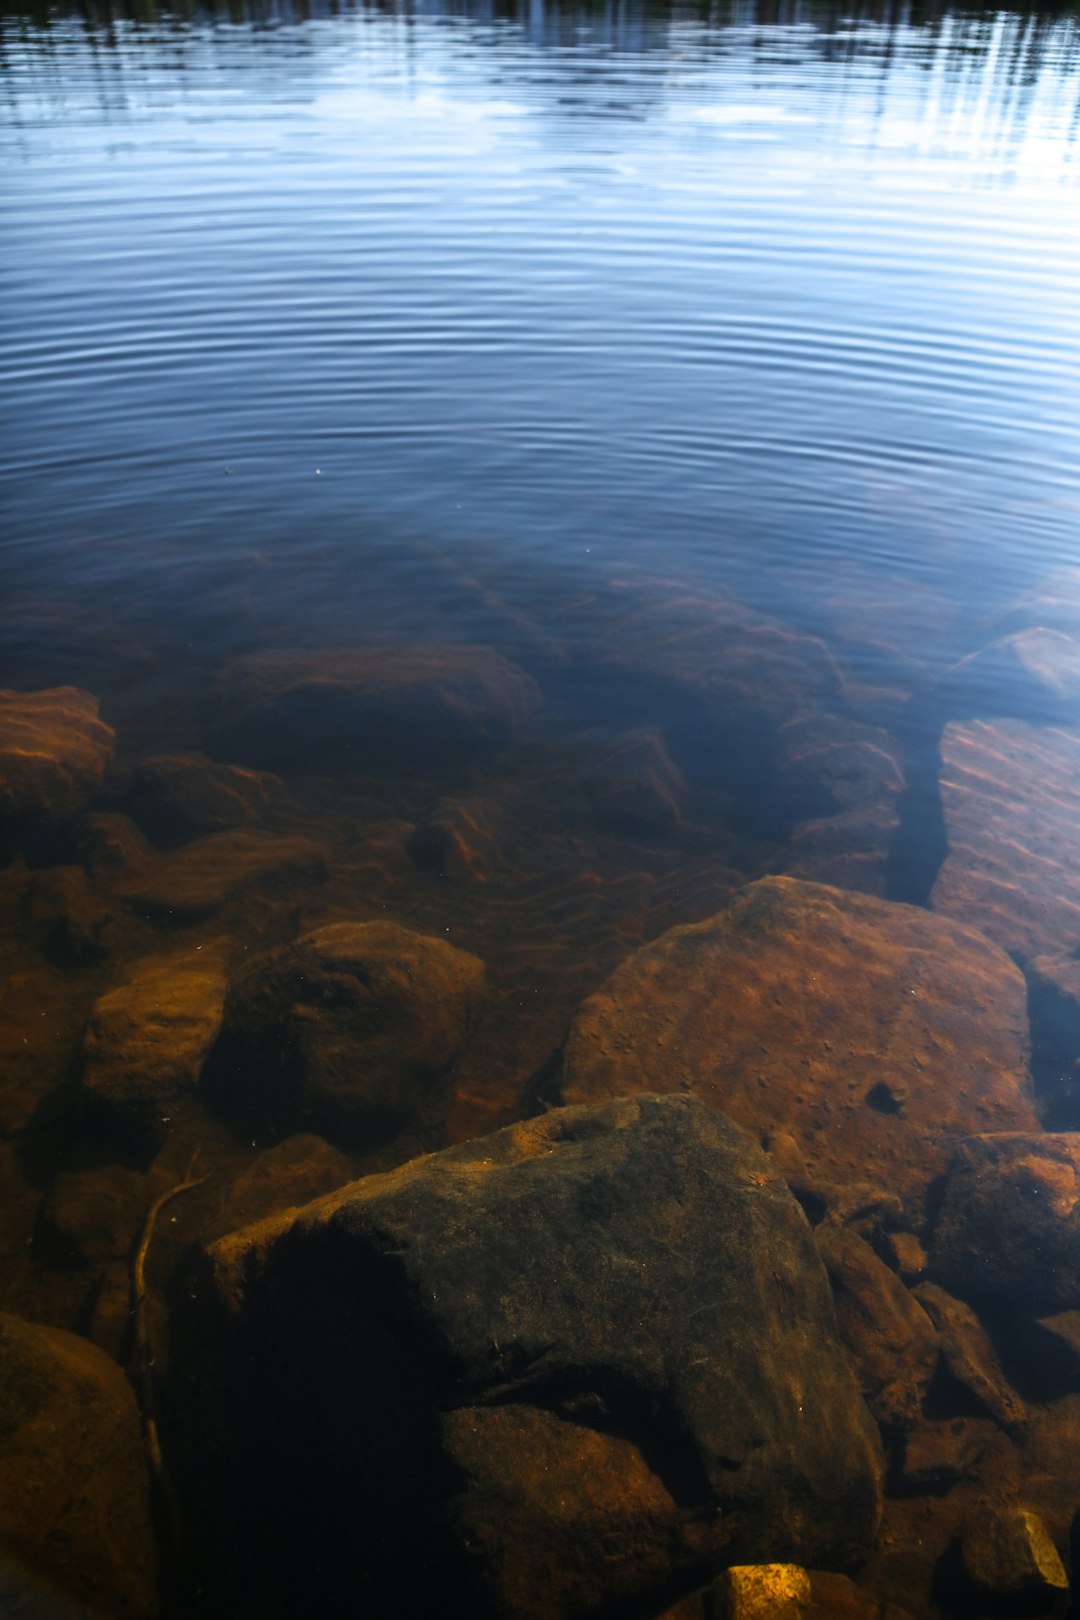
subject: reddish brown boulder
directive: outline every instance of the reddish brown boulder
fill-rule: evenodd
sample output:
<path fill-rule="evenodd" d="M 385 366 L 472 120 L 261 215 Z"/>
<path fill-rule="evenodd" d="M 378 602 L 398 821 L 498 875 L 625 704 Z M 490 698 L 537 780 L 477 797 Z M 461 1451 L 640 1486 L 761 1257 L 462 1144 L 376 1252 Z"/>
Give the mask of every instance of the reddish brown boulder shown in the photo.
<path fill-rule="evenodd" d="M 100 787 L 115 745 L 114 731 L 99 719 L 98 699 L 74 686 L 31 692 L 0 691 L 0 816 L 58 820 L 76 813 Z"/>
<path fill-rule="evenodd" d="M 885 730 L 829 714 L 803 714 L 785 723 L 778 731 L 777 744 L 782 756 L 781 787 L 798 804 L 825 804 L 823 812 L 798 821 L 783 861 L 785 870 L 792 876 L 882 895 L 887 884 L 890 847 L 898 825 L 898 801 L 905 785 L 899 742 Z"/>
<path fill-rule="evenodd" d="M 922 910 L 787 878 L 767 878 L 745 889 L 726 910 L 705 922 L 672 930 L 630 957 L 577 1012 L 565 1043 L 561 1095 L 564 1102 L 587 1102 L 647 1089 L 697 1092 L 761 1136 L 781 1126 L 796 1138 L 810 1172 L 822 1183 L 873 1182 L 917 1200 L 948 1162 L 951 1140 L 972 1130 L 1034 1128 L 1026 1059 L 1026 996 L 1023 978 L 1002 951 L 972 931 Z"/>

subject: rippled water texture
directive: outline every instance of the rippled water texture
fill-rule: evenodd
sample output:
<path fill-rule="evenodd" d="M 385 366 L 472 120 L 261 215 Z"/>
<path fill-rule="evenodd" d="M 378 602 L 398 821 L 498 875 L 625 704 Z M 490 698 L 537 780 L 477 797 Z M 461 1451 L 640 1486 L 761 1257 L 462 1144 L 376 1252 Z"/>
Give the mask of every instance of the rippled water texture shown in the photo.
<path fill-rule="evenodd" d="M 355 9 L 334 16 L 199 14 L 181 19 L 66 14 L 4 19 L 4 507 L 8 524 L 5 665 L 12 679 L 47 662 L 53 680 L 109 628 L 114 674 L 120 639 L 150 633 L 171 662 L 275 640 L 349 640 L 374 617 L 407 633 L 445 632 L 447 611 L 427 551 L 525 572 L 534 605 L 550 579 L 661 560 L 810 617 L 840 558 L 931 583 L 965 607 L 994 600 L 1075 555 L 1080 506 L 1076 421 L 1080 411 L 1080 232 L 1076 22 L 1070 15 L 880 13 L 546 9 L 501 15 Z"/>

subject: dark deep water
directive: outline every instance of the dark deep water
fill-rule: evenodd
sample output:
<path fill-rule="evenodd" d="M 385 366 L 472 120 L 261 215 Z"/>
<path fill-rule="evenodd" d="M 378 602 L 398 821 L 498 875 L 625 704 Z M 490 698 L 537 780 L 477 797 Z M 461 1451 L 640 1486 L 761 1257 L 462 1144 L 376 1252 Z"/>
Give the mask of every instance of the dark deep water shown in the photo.
<path fill-rule="evenodd" d="M 1077 1614 L 1044 1560 L 1024 1591 L 979 1582 L 987 1512 L 1031 1511 L 1067 1565 L 1080 1544 L 1080 325 L 1080 21 L 1075 10 L 589 5 L 18 9 L 0 14 L 2 433 L 0 437 L 0 1311 L 90 1340 L 129 1373 L 143 1419 L 48 1407 L 54 1459 L 17 1438 L 58 1354 L 0 1321 L 0 1481 L 0 1610 L 53 1615 L 34 1573 L 91 1613 L 150 1615 L 155 1542 L 162 1614 L 338 1614 L 354 1572 L 368 1613 L 426 1614 L 445 1591 L 489 1616 L 655 1616 L 731 1562 L 843 1566 L 890 1615 Z M 300 1321 L 333 1347 L 344 1332 L 333 1293 L 287 1259 L 220 1342 L 198 1314 L 197 1247 L 348 1182 L 561 1106 L 644 1091 L 698 1093 L 756 1136 L 816 1230 L 846 1349 L 883 1446 L 881 1531 L 849 1557 L 823 1519 L 859 1521 L 866 1465 L 837 1450 L 821 1526 L 792 1540 L 754 1526 L 707 1552 L 685 1526 L 729 1515 L 675 1368 L 703 1346 L 663 1341 L 664 1388 L 589 1357 L 555 1309 L 511 1330 L 505 1297 L 472 1300 L 491 1367 L 454 1346 L 469 1402 L 444 1383 L 454 1324 L 421 1328 L 375 1256 L 355 1260 L 402 1362 L 365 1339 L 314 1373 Z M 615 1527 L 590 1567 L 588 1512 L 558 1541 L 534 1476 L 508 1540 L 536 1553 L 517 1588 L 484 1539 L 507 1499 L 506 1457 L 562 1481 L 554 1422 L 575 1434 L 564 1494 L 587 1474 Z M 678 1507 L 669 1568 L 622 1546 L 616 1477 L 643 1503 L 659 1479 Z M 788 1333 L 818 1285 L 777 1258 L 757 1334 Z M 648 1293 L 666 1333 L 696 1332 L 707 1260 Z M 636 1254 L 617 1191 L 581 1193 L 583 1240 Z M 58 1478 L 107 1453 L 77 1509 L 51 1512 Z M 642 1215 L 696 1256 L 691 1194 L 677 1213 Z M 146 1519 L 147 1420 L 161 1420 L 166 1457 Z M 825 1578 L 812 1612 L 879 1615 Z M 351 1355 L 365 1370 L 375 1414 L 333 1380 Z M 499 1407 L 518 1440 L 480 1441 L 468 1424 Z M 26 695 L 67 686 L 91 698 L 51 697 L 29 744 Z M 438 1495 L 443 1477 L 475 1481 L 454 1525 Z M 819 1431 L 846 1432 L 824 1362 Z M 670 1620 L 716 1620 L 718 1595 L 670 1611 Z M 497 1196 L 476 1230 L 515 1230 Z M 379 1464 L 352 1482 L 351 1435 Z M 527 1382 L 532 1333 L 552 1387 Z M 283 1517 L 277 1468 L 306 1505 Z M 264 1414 L 305 1392 L 264 1443 Z M 704 941 L 668 930 L 719 917 Z M 135 1455 L 108 1449 L 128 1421 Z"/>

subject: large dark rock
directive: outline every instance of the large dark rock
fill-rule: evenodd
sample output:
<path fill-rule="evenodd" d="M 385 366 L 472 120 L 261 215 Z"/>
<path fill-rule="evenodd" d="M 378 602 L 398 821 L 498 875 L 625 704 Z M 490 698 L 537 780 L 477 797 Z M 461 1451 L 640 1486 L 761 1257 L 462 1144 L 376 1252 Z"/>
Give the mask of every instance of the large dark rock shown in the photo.
<path fill-rule="evenodd" d="M 433 761 L 443 763 L 502 746 L 513 739 L 522 720 L 538 706 L 540 696 L 532 679 L 489 648 L 463 644 L 257 654 L 235 661 L 222 673 L 214 714 L 207 719 L 206 733 L 213 752 L 256 765 L 351 766 L 359 770 L 387 767 L 423 770 Z"/>
<path fill-rule="evenodd" d="M 115 745 L 115 734 L 99 717 L 97 698 L 75 687 L 62 687 L 27 693 L 0 690 L 0 817 L 60 820 L 77 812 L 100 786 Z"/>
<path fill-rule="evenodd" d="M 355 1183 L 309 1206 L 236 1233 L 211 1247 L 183 1294 L 171 1364 L 177 1471 L 208 1561 L 198 1580 L 217 1614 L 227 1614 L 238 1590 L 272 1616 L 305 1612 L 454 1613 L 531 1620 L 640 1614 L 709 1579 L 729 1562 L 785 1558 L 848 1567 L 869 1549 L 878 1519 L 881 1463 L 876 1435 L 838 1342 L 827 1282 L 804 1216 L 765 1156 L 740 1129 L 693 1098 L 641 1096 L 593 1108 L 565 1109 Z"/>
<path fill-rule="evenodd" d="M 220 1075 L 220 1090 L 248 1117 L 335 1126 L 373 1116 L 404 1117 L 420 1104 L 433 1083 L 448 1070 L 472 1031 L 486 989 L 483 963 L 435 936 L 420 935 L 391 922 L 332 923 L 255 959 L 230 989 L 225 1020 L 227 1051 Z"/>
<path fill-rule="evenodd" d="M 951 1291 L 965 1298 L 988 1299 L 1011 1307 L 1022 1306 L 1039 1313 L 1080 1308 L 1080 1133 L 1010 1134 L 973 1138 L 958 1145 L 945 1188 L 931 1248 L 932 1273 Z"/>
<path fill-rule="evenodd" d="M 794 1137 L 812 1175 L 823 1184 L 868 1182 L 917 1202 L 947 1162 L 952 1138 L 990 1129 L 1032 1129 L 1035 1123 L 1026 1064 L 1027 1018 L 1024 980 L 1004 953 L 974 932 L 915 907 L 776 876 L 746 887 L 725 911 L 704 922 L 673 929 L 628 958 L 578 1010 L 565 1044 L 560 1101 L 577 1104 L 643 1090 L 694 1090 L 760 1135 L 782 1127 Z"/>
<path fill-rule="evenodd" d="M 133 1620 L 155 1614 L 154 1548 L 148 1475 L 135 1400 L 125 1375 L 102 1351 L 77 1336 L 0 1314 L 0 1547 L 15 1567 L 41 1577 L 80 1606 L 77 1612 Z M 30 1584 L 12 1582 L 12 1589 L 29 1594 Z"/>

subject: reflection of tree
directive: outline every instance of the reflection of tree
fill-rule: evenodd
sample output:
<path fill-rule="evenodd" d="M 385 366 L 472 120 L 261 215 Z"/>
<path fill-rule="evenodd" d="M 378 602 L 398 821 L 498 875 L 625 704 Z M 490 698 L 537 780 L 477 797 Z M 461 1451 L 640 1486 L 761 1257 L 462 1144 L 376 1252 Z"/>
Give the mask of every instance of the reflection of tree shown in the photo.
<path fill-rule="evenodd" d="M 730 89 L 742 100 L 785 75 L 785 91 L 807 97 L 807 110 L 829 127 L 852 100 L 863 120 L 870 105 L 875 125 L 885 116 L 896 69 L 903 67 L 923 81 L 915 97 L 927 140 L 976 122 L 980 139 L 995 145 L 1019 143 L 1034 102 L 1053 100 L 1055 134 L 1068 146 L 1080 131 L 1080 0 L 1046 9 L 958 11 L 941 0 L 569 0 L 271 0 L 72 0 L 69 15 L 83 24 L 105 92 L 110 46 L 148 40 L 138 25 L 152 25 L 155 44 L 170 40 L 177 69 L 186 66 L 188 53 L 211 54 L 217 24 L 242 24 L 268 40 L 289 29 L 289 49 L 274 52 L 281 85 L 263 82 L 264 93 L 302 100 L 320 76 L 318 43 L 296 24 L 347 18 L 381 27 L 380 48 L 389 56 L 437 49 L 451 68 L 454 51 L 463 44 L 473 60 L 490 55 L 493 84 L 527 101 L 533 111 L 555 125 L 580 116 L 642 122 L 669 106 L 676 83 L 679 96 L 708 106 Z M 65 17 L 53 0 L 0 0 L 0 52 L 19 35 L 47 51 L 49 36 Z M 828 84 L 798 85 L 799 71 L 816 63 L 830 66 Z M 105 111 L 116 112 L 119 86 L 112 84 Z"/>

